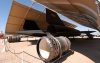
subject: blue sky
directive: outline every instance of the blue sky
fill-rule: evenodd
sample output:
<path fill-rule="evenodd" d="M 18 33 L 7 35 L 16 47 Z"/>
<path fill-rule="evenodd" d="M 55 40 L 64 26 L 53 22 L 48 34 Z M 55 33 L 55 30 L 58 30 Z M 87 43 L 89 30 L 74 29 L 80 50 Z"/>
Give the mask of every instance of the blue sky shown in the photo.
<path fill-rule="evenodd" d="M 0 31 L 4 31 L 5 29 L 6 22 L 8 17 L 9 9 L 11 2 L 11 0 L 6 1 L 8 0 L 0 0 Z"/>
<path fill-rule="evenodd" d="M 0 31 L 4 31 L 3 32 L 5 31 L 6 24 L 8 17 L 10 9 L 10 8 L 12 1 L 13 0 L 0 0 Z M 72 21 L 67 18 L 65 18 L 65 17 L 60 15 L 61 19 L 65 20 L 66 21 L 74 24 L 78 26 L 79 27 L 75 28 L 81 31 L 85 31 L 92 30 L 90 31 L 95 30 L 87 27 L 85 27 L 80 25 Z M 15 0 L 17 1 L 28 6 L 30 6 L 32 3 L 32 1 L 30 0 Z M 44 7 L 38 4 L 36 4 L 32 6 L 34 8 L 41 11 L 42 9 L 43 11 Z M 99 34 L 99 32 L 95 32 L 97 33 L 93 33 L 95 34 Z"/>

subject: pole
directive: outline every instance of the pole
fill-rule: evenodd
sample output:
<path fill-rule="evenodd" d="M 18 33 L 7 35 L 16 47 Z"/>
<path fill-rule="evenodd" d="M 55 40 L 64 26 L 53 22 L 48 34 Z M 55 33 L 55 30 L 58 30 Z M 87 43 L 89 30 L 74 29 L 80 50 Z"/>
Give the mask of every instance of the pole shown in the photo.
<path fill-rule="evenodd" d="M 4 33 L 3 38 L 2 45 L 4 45 L 2 52 L 7 52 L 6 46 L 5 35 Z"/>
<path fill-rule="evenodd" d="M 22 53 L 22 63 L 24 63 L 24 50 Z"/>

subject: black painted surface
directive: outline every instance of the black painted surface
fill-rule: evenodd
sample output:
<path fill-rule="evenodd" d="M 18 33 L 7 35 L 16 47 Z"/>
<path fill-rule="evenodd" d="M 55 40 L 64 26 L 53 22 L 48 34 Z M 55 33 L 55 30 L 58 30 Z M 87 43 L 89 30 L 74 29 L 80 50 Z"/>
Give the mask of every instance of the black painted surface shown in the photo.
<path fill-rule="evenodd" d="M 27 20 L 26 19 L 23 27 L 24 30 L 40 30 L 38 26 L 35 21 Z"/>
<path fill-rule="evenodd" d="M 46 18 L 47 22 L 51 25 L 51 24 L 54 25 L 59 25 L 64 26 L 63 22 L 62 21 L 57 14 L 57 13 L 54 12 L 48 9 L 46 9 Z"/>

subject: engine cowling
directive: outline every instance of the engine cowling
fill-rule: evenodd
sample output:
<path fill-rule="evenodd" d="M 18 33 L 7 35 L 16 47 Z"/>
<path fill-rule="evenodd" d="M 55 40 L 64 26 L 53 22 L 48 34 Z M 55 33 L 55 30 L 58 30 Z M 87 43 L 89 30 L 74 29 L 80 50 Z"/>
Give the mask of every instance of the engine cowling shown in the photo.
<path fill-rule="evenodd" d="M 65 37 L 62 36 L 58 37 L 49 37 L 45 36 L 47 37 L 43 37 L 38 41 L 37 46 L 37 52 L 40 58 L 43 60 L 47 62 L 51 62 L 55 60 L 63 55 L 63 53 L 67 53 L 67 52 L 70 48 L 71 44 L 70 40 Z"/>

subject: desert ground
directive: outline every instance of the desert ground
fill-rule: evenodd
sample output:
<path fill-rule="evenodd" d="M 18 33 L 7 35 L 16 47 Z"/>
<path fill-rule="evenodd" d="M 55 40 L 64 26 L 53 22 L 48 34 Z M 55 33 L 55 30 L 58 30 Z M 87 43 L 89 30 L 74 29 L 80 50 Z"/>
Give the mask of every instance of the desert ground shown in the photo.
<path fill-rule="evenodd" d="M 4 50 L 4 46 L 5 47 L 3 42 L 4 40 L 2 39 L 0 39 L 0 63 L 44 63 L 38 56 L 36 49 L 37 40 L 34 40 L 37 38 L 28 38 L 28 40 L 27 42 L 27 38 L 23 38 L 22 37 L 21 42 L 16 42 L 10 43 L 6 41 L 8 40 L 5 40 L 6 43 L 6 50 Z M 74 50 L 74 53 L 70 53 L 61 58 L 54 63 L 100 63 L 100 38 L 96 38 L 92 40 L 83 39 L 79 38 L 80 39 L 75 38 L 77 39 L 70 39 L 71 43 L 71 50 Z"/>

